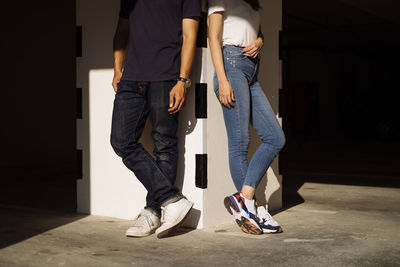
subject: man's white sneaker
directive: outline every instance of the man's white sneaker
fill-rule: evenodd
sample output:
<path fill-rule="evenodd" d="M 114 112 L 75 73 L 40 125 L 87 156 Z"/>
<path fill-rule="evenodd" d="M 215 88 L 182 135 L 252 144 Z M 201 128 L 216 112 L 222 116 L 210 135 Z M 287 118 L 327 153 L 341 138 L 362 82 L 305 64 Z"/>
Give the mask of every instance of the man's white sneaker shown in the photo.
<path fill-rule="evenodd" d="M 141 237 L 148 236 L 154 233 L 156 230 L 160 225 L 160 218 L 153 213 L 153 212 L 148 209 L 143 209 L 139 215 L 134 219 L 132 225 L 126 232 L 126 236 L 133 237 Z"/>
<path fill-rule="evenodd" d="M 190 201 L 188 201 L 185 197 L 175 202 L 169 204 L 164 207 L 161 207 L 161 226 L 156 230 L 157 238 L 161 238 L 165 237 L 169 235 L 178 228 L 179 228 L 191 209 L 194 203 Z"/>
<path fill-rule="evenodd" d="M 279 233 L 283 232 L 282 228 L 281 227 L 272 217 L 268 212 L 268 207 L 267 204 L 264 208 L 264 206 L 259 206 L 257 209 L 257 215 L 259 219 L 259 224 L 262 229 L 264 233 L 268 234 L 273 233 Z"/>

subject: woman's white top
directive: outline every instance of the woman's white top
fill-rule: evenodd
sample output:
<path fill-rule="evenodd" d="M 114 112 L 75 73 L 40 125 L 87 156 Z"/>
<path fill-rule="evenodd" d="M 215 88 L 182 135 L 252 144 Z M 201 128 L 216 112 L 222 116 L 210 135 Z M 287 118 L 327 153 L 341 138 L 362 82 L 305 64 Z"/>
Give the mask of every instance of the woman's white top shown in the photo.
<path fill-rule="evenodd" d="M 224 12 L 223 35 L 222 37 L 223 45 L 231 45 L 245 47 L 257 39 L 260 25 L 260 16 L 259 12 L 255 10 L 247 3 L 243 0 L 209 0 L 208 16 L 216 12 Z"/>

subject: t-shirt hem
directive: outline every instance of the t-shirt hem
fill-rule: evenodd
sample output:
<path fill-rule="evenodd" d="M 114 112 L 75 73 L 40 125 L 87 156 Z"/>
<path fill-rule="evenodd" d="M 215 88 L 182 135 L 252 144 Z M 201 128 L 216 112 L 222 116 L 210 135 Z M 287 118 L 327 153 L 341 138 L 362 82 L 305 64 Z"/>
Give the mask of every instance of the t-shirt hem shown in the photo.
<path fill-rule="evenodd" d="M 188 14 L 190 15 L 185 15 L 182 17 L 183 19 L 188 18 L 201 18 L 202 17 L 201 14 Z"/>
<path fill-rule="evenodd" d="M 219 9 L 215 8 L 217 9 L 209 10 L 208 12 L 208 16 L 209 16 L 215 13 L 220 12 L 225 12 L 225 9 L 221 8 Z"/>
<path fill-rule="evenodd" d="M 120 79 L 123 80 L 124 80 L 136 82 L 154 82 L 171 81 L 176 81 L 178 76 L 174 77 L 167 76 L 163 77 L 151 77 L 153 78 L 145 77 L 124 77 L 124 76 Z"/>

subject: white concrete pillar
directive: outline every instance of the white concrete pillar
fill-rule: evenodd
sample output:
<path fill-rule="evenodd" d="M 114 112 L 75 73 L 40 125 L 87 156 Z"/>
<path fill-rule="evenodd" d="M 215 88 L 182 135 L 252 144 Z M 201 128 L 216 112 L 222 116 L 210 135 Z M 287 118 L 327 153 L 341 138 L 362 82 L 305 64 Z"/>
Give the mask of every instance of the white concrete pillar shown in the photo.
<path fill-rule="evenodd" d="M 77 87 L 83 88 L 83 118 L 78 121 L 78 148 L 83 150 L 83 179 L 78 181 L 78 211 L 83 213 L 129 219 L 138 214 L 145 204 L 146 191 L 134 175 L 123 164 L 121 160 L 113 151 L 109 142 L 114 94 L 111 84 L 113 72 L 112 67 L 112 40 L 118 18 L 119 1 L 92 0 L 77 0 L 77 25 L 82 25 L 83 39 L 82 57 L 77 60 Z M 223 198 L 235 191 L 229 172 L 226 134 L 221 109 L 213 91 L 212 79 L 213 69 L 208 48 L 198 48 L 192 74 L 193 85 L 188 91 L 186 107 L 180 115 L 179 138 L 180 160 L 178 170 L 177 184 L 188 198 L 195 202 L 194 208 L 186 222 L 188 226 L 200 228 L 220 224 L 231 223 L 232 219 L 224 209 Z M 266 41 L 260 75 L 260 79 L 268 96 L 272 97 L 272 107 L 277 108 L 277 91 L 280 86 L 280 64 L 278 58 L 278 32 L 281 27 L 281 0 L 269 0 L 264 3 L 263 14 L 263 26 Z M 264 182 L 258 196 L 266 195 L 265 199 L 269 199 L 271 194 L 270 205 L 275 209 L 281 206 L 280 180 L 275 163 L 267 175 L 270 180 L 267 187 Z M 195 119 L 195 83 L 208 83 L 208 119 Z M 195 154 L 208 154 L 208 189 L 201 189 L 195 186 Z M 149 123 L 147 124 L 141 141 L 148 150 L 152 151 Z"/>

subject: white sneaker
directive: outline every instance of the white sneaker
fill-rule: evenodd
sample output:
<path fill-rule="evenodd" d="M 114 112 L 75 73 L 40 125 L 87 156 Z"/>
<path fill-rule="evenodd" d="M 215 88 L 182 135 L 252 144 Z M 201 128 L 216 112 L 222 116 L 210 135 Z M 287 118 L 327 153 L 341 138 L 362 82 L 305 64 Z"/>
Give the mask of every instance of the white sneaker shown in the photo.
<path fill-rule="evenodd" d="M 156 230 L 160 225 L 160 218 L 148 209 L 143 209 L 139 215 L 134 219 L 132 225 L 126 232 L 126 236 L 133 237 L 141 237 L 148 236 L 154 233 Z"/>
<path fill-rule="evenodd" d="M 264 208 L 264 206 L 259 206 L 257 209 L 257 215 L 259 219 L 259 224 L 262 229 L 264 233 L 268 234 L 273 233 L 279 233 L 283 232 L 283 231 L 281 227 L 272 217 L 268 212 L 268 207 L 267 204 Z"/>
<path fill-rule="evenodd" d="M 179 227 L 186 217 L 191 209 L 194 203 L 189 201 L 185 198 L 183 198 L 178 201 L 169 204 L 164 207 L 161 207 L 161 225 L 156 231 L 157 237 L 162 238 L 167 236 Z"/>

